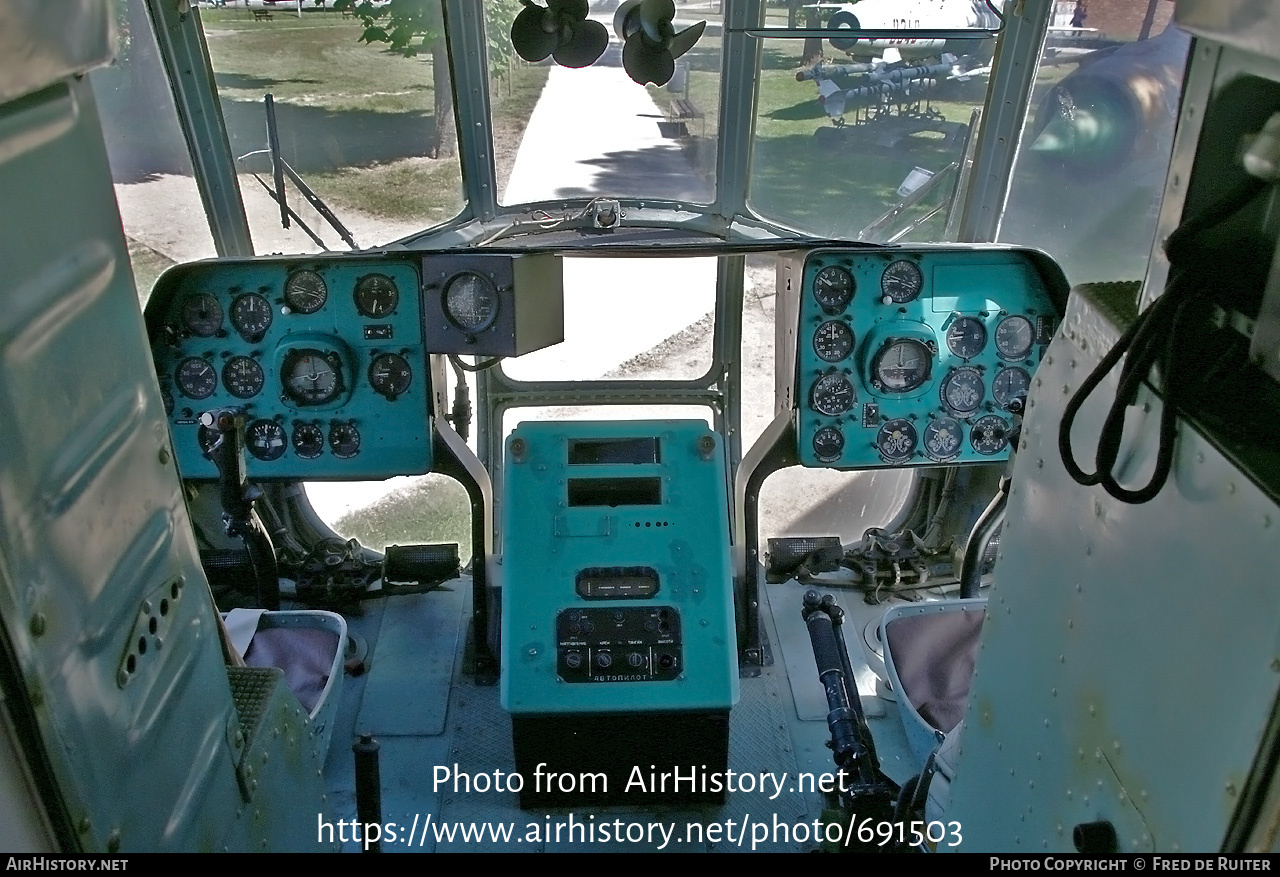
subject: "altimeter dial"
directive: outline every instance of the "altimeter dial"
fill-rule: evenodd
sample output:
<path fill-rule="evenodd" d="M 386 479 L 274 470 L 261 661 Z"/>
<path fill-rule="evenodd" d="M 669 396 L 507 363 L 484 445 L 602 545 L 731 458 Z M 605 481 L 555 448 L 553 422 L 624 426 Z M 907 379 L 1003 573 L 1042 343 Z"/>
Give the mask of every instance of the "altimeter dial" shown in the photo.
<path fill-rule="evenodd" d="M 247 399 L 257 395 L 263 389 L 265 378 L 262 368 L 256 361 L 246 356 L 233 356 L 224 365 L 222 375 L 224 384 L 231 395 L 241 399 Z"/>
<path fill-rule="evenodd" d="M 854 334 L 849 325 L 841 320 L 828 320 L 820 325 L 815 331 L 813 338 L 813 348 L 816 355 L 823 361 L 833 363 L 841 361 L 848 357 L 852 351 L 854 343 Z"/>

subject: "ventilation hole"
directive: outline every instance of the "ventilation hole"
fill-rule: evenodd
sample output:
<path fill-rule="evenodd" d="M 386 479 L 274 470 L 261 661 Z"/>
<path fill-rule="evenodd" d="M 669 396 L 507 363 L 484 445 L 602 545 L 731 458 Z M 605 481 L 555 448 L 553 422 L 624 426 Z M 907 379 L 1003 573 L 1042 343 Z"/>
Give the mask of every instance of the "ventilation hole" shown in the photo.
<path fill-rule="evenodd" d="M 176 600 L 178 596 L 179 588 L 177 581 L 171 584 L 170 593 L 172 598 Z"/>
<path fill-rule="evenodd" d="M 149 618 L 148 628 L 149 632 L 154 635 L 157 631 L 158 627 L 158 620 L 154 617 Z"/>
<path fill-rule="evenodd" d="M 162 599 L 159 608 L 161 617 L 166 616 L 169 608 L 169 604 L 167 599 Z"/>
<path fill-rule="evenodd" d="M 138 651 L 139 655 L 145 655 L 147 647 L 147 641 L 145 637 L 140 637 L 138 641 Z"/>
<path fill-rule="evenodd" d="M 126 669 L 128 673 L 132 674 L 136 667 L 136 657 L 131 654 L 126 658 Z"/>

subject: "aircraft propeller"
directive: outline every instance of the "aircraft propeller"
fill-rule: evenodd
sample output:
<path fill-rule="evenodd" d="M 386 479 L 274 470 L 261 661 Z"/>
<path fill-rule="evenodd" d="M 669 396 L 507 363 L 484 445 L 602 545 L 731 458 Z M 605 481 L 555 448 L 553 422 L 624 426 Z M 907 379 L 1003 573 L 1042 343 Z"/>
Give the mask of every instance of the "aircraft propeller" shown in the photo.
<path fill-rule="evenodd" d="M 520 57 L 531 62 L 541 61 L 550 55 L 558 65 L 574 68 L 586 67 L 594 63 L 603 53 L 608 44 L 608 29 L 599 22 L 588 20 L 589 0 L 547 0 L 547 6 L 543 7 L 530 0 L 521 0 L 525 8 L 518 14 L 512 25 L 511 34 L 513 48 Z"/>
<path fill-rule="evenodd" d="M 624 43 L 623 54 L 623 66 L 628 75 L 639 84 L 653 83 L 660 86 L 666 84 L 675 73 L 675 59 L 689 51 L 701 36 L 706 26 L 705 20 L 677 33 L 674 28 L 675 6 L 673 0 L 626 0 L 617 9 L 614 19 L 614 30 Z"/>

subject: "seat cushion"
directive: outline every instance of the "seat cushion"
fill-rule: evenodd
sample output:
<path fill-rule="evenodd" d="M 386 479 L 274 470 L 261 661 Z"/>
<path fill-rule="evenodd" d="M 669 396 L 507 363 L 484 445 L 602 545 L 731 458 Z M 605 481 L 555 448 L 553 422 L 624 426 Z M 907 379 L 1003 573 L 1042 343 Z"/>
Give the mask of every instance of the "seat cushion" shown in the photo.
<path fill-rule="evenodd" d="M 894 619 L 885 629 L 888 645 L 905 696 L 925 721 L 944 734 L 950 731 L 963 719 L 973 673 L 985 612 L 973 611 L 947 611 L 909 615 Z"/>

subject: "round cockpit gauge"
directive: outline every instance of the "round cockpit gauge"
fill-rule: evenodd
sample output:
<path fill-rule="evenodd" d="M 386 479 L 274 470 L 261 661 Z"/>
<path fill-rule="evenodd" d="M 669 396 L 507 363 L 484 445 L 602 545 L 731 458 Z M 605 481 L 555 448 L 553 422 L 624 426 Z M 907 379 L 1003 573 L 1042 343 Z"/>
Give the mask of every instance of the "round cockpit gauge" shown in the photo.
<path fill-rule="evenodd" d="M 499 306 L 499 295 L 496 287 L 490 278 L 474 272 L 463 272 L 454 276 L 447 282 L 443 292 L 442 304 L 445 317 L 458 329 L 467 333 L 476 333 L 489 328 L 497 317 Z"/>
<path fill-rule="evenodd" d="M 880 427 L 876 437 L 876 447 L 883 459 L 891 463 L 904 463 L 910 460 L 914 454 L 918 438 L 915 426 L 906 418 L 891 419 Z"/>
<path fill-rule="evenodd" d="M 998 325 L 995 332 L 995 345 L 1000 356 L 1006 360 L 1019 361 L 1027 358 L 1033 346 L 1035 333 L 1034 327 L 1029 319 L 1020 315 L 1005 317 Z"/>
<path fill-rule="evenodd" d="M 285 302 L 292 311 L 302 314 L 312 314 L 321 309 L 327 301 L 328 289 L 324 279 L 315 271 L 304 269 L 292 272 L 286 281 L 284 296 Z"/>
<path fill-rule="evenodd" d="M 842 454 L 845 442 L 842 432 L 836 426 L 824 426 L 815 433 L 812 440 L 812 444 L 815 455 L 820 462 L 829 463 L 838 460 Z"/>
<path fill-rule="evenodd" d="M 385 275 L 372 274 L 362 278 L 357 282 L 354 292 L 354 299 L 357 310 L 363 316 L 374 318 L 381 318 L 393 312 L 399 303 L 399 291 L 393 280 Z"/>
<path fill-rule="evenodd" d="M 854 335 L 849 325 L 840 320 L 828 320 L 820 325 L 816 330 L 813 337 L 813 348 L 817 356 L 825 362 L 838 362 L 848 357 L 852 350 L 854 342 Z"/>
<path fill-rule="evenodd" d="M 283 381 L 285 394 L 297 404 L 305 406 L 326 404 L 337 398 L 343 388 L 339 367 L 340 361 L 336 354 L 313 349 L 291 350 L 285 358 L 283 369 Z"/>
<path fill-rule="evenodd" d="M 941 400 L 952 411 L 963 416 L 967 416 L 978 409 L 985 394 L 985 385 L 977 369 L 970 367 L 960 367 L 951 370 L 943 381 L 940 391 Z"/>
<path fill-rule="evenodd" d="M 977 453 L 985 455 L 994 455 L 1004 450 L 1008 443 L 1008 426 L 1001 416 L 992 414 L 983 417 L 976 421 L 971 428 L 971 445 Z"/>
<path fill-rule="evenodd" d="M 851 301 L 855 291 L 855 282 L 853 276 L 843 267 L 832 265 L 819 270 L 814 279 L 813 288 L 814 298 L 825 311 L 837 313 L 845 309 Z"/>
<path fill-rule="evenodd" d="M 856 398 L 854 387 L 844 374 L 837 372 L 830 372 L 819 377 L 813 385 L 810 397 L 810 403 L 812 408 L 822 414 L 833 417 L 843 414 L 851 408 Z"/>
<path fill-rule="evenodd" d="M 895 393 L 904 393 L 917 390 L 927 382 L 931 374 L 932 352 L 924 342 L 914 339 L 889 340 L 875 355 L 873 363 L 873 380 L 881 391 Z"/>
<path fill-rule="evenodd" d="M 246 448 L 255 458 L 265 461 L 274 461 L 284 454 L 287 444 L 285 432 L 282 426 L 273 420 L 265 419 L 258 419 L 247 424 L 245 441 Z"/>
<path fill-rule="evenodd" d="M 257 395 L 264 387 L 264 373 L 260 365 L 254 360 L 245 356 L 234 356 L 228 360 L 224 366 L 222 373 L 223 382 L 229 393 L 238 398 L 247 399 Z"/>
<path fill-rule="evenodd" d="M 221 330 L 223 313 L 220 305 L 213 295 L 206 293 L 197 293 L 186 297 L 183 303 L 181 313 L 183 326 L 192 334 L 202 337 L 212 337 Z"/>
<path fill-rule="evenodd" d="M 181 362 L 177 368 L 175 375 L 175 379 L 178 389 L 184 396 L 194 399 L 203 399 L 212 395 L 217 387 L 217 375 L 213 366 L 205 360 L 199 357 L 189 357 Z"/>
<path fill-rule="evenodd" d="M 881 289 L 884 296 L 894 303 L 903 304 L 914 300 L 923 289 L 923 274 L 917 263 L 903 259 L 890 263 L 883 272 L 881 279 Z"/>
<path fill-rule="evenodd" d="M 932 419 L 926 426 L 923 435 L 924 453 L 934 462 L 949 462 L 959 455 L 961 449 L 963 434 L 963 427 L 959 421 L 951 417 L 940 417 Z"/>
<path fill-rule="evenodd" d="M 947 331 L 946 343 L 950 351 L 955 355 L 965 359 L 969 359 L 979 354 L 985 346 L 987 339 L 987 331 L 982 321 L 973 317 L 960 317 L 951 324 Z"/>
<path fill-rule="evenodd" d="M 303 459 L 316 459 L 322 454 L 325 440 L 322 430 L 316 423 L 297 423 L 294 427 L 292 438 L 292 445 L 297 456 Z"/>
<path fill-rule="evenodd" d="M 220 437 L 220 433 L 216 430 L 200 425 L 197 431 L 197 440 L 202 451 L 205 455 L 209 454 L 217 443 Z"/>
<path fill-rule="evenodd" d="M 329 442 L 334 455 L 341 459 L 347 459 L 355 456 L 359 452 L 361 437 L 356 425 L 350 422 L 336 422 L 330 427 Z"/>
<path fill-rule="evenodd" d="M 1021 411 L 1025 405 L 1026 396 L 1030 385 L 1030 376 L 1024 369 L 1016 367 L 1010 367 L 1002 370 L 994 378 L 992 390 L 994 399 L 1002 408 L 1012 411 Z"/>
<path fill-rule="evenodd" d="M 233 301 L 230 311 L 230 317 L 232 325 L 240 336 L 250 342 L 260 341 L 271 325 L 273 317 L 271 305 L 263 296 L 255 293 L 248 293 L 239 296 Z"/>
<path fill-rule="evenodd" d="M 409 364 L 402 356 L 392 353 L 384 353 L 374 358 L 370 365 L 368 373 L 369 381 L 375 391 L 391 401 L 408 390 L 412 380 L 412 372 Z"/>

